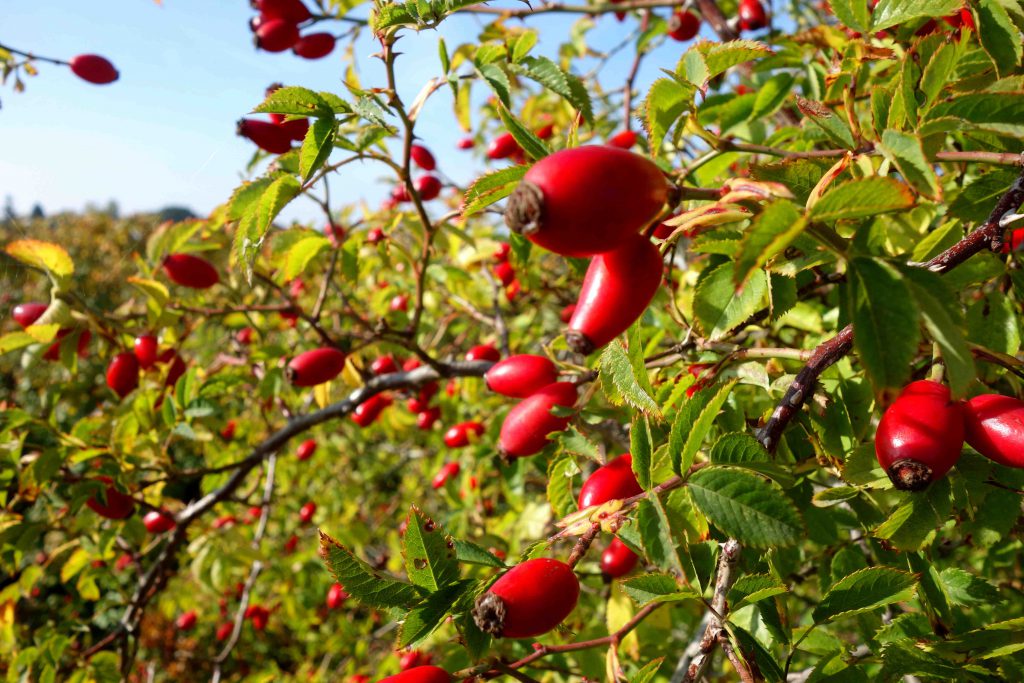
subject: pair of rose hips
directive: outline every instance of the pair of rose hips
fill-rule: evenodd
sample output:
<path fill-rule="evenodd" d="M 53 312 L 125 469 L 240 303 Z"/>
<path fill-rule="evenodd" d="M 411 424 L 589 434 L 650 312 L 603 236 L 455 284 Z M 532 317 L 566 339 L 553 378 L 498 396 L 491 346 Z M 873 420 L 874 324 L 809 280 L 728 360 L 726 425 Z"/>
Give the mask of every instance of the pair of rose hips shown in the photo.
<path fill-rule="evenodd" d="M 932 380 L 921 380 L 909 384 L 882 416 L 875 438 L 876 457 L 899 490 L 919 491 L 946 474 L 959 459 L 964 441 L 987 458 L 1009 467 L 1024 468 L 1024 402 L 1015 398 L 994 394 L 983 394 L 964 402 L 951 400 L 949 388 Z"/>
<path fill-rule="evenodd" d="M 14 307 L 12 311 L 12 317 L 19 326 L 26 328 L 36 323 L 48 309 L 48 305 L 42 302 L 25 302 Z M 43 359 L 50 361 L 59 361 L 62 340 L 75 330 L 63 328 L 57 332 L 57 340 L 53 342 L 43 354 Z M 91 330 L 83 329 L 79 335 L 76 346 L 77 355 L 82 359 L 86 356 L 91 336 Z"/>
<path fill-rule="evenodd" d="M 583 484 L 578 501 L 579 510 L 600 505 L 612 500 L 629 498 L 643 492 L 632 470 L 631 454 L 627 453 L 612 460 L 594 471 Z M 602 554 L 601 563 L 602 573 L 609 578 L 616 578 L 629 573 L 636 566 L 639 557 L 616 536 Z"/>
<path fill-rule="evenodd" d="M 334 50 L 336 41 L 332 33 L 322 32 L 300 35 L 299 25 L 313 17 L 306 6 L 299 0 L 254 0 L 251 5 L 261 13 L 250 21 L 250 27 L 255 34 L 255 40 L 257 47 L 269 52 L 282 52 L 290 48 L 298 56 L 308 59 L 319 59 L 328 55 Z"/>
<path fill-rule="evenodd" d="M 148 370 L 158 362 L 167 365 L 164 387 L 172 387 L 186 370 L 185 362 L 174 348 L 168 348 L 159 353 L 157 338 L 149 333 L 135 337 L 132 352 L 123 352 L 115 355 L 107 367 L 106 376 L 106 384 L 122 399 L 138 387 L 140 370 Z M 233 433 L 233 428 L 230 436 L 225 436 L 229 441 Z"/>
<path fill-rule="evenodd" d="M 502 425 L 499 438 L 499 450 L 503 457 L 510 459 L 533 455 L 543 449 L 550 433 L 564 430 L 568 424 L 570 417 L 552 415 L 551 410 L 556 406 L 571 408 L 575 405 L 577 394 L 576 386 L 569 382 L 557 382 L 558 370 L 552 361 L 544 356 L 522 354 L 512 356 L 495 364 L 483 375 L 489 389 L 504 396 L 523 399 L 507 415 Z"/>
<path fill-rule="evenodd" d="M 505 213 L 505 221 L 509 228 L 548 250 L 565 256 L 592 257 L 565 337 L 571 349 L 587 355 L 608 343 L 642 315 L 660 286 L 663 259 L 657 247 L 641 232 L 659 216 L 669 198 L 669 185 L 661 169 L 649 159 L 613 146 L 586 146 L 560 151 L 546 157 L 531 167 L 509 199 Z"/>

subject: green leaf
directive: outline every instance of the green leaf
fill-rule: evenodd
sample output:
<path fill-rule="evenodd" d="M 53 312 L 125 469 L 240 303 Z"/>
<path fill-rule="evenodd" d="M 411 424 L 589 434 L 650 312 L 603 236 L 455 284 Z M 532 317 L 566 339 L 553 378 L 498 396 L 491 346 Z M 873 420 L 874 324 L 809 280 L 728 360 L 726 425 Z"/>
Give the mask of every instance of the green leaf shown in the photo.
<path fill-rule="evenodd" d="M 316 119 L 309 128 L 303 142 L 299 155 L 300 174 L 304 181 L 308 181 L 312 176 L 326 161 L 330 155 L 333 148 L 333 141 L 335 133 L 335 123 L 333 118 L 321 118 Z"/>
<path fill-rule="evenodd" d="M 639 415 L 632 423 L 630 431 L 630 452 L 632 456 L 632 469 L 641 487 L 645 490 L 649 490 L 652 485 L 652 440 L 648 418 Z"/>
<path fill-rule="evenodd" d="M 572 483 L 574 476 L 581 471 L 574 458 L 563 452 L 550 462 L 547 474 L 547 497 L 556 517 L 563 518 L 577 510 L 577 500 L 573 493 Z"/>
<path fill-rule="evenodd" d="M 420 642 L 432 633 L 443 621 L 459 598 L 468 590 L 476 586 L 478 582 L 471 580 L 463 580 L 447 586 L 427 596 L 425 600 L 406 614 L 399 629 L 398 647 L 402 648 L 410 646 Z"/>
<path fill-rule="evenodd" d="M 476 544 L 469 541 L 458 539 L 454 540 L 457 561 L 462 563 L 483 565 L 498 568 L 505 568 L 505 563 L 500 559 L 487 550 Z"/>
<path fill-rule="evenodd" d="M 644 107 L 644 121 L 651 149 L 659 149 L 668 132 L 685 113 L 693 109 L 693 99 L 696 92 L 696 87 L 681 84 L 670 78 L 661 78 L 656 80 L 648 92 Z"/>
<path fill-rule="evenodd" d="M 734 66 L 759 59 L 774 54 L 768 46 L 760 42 L 748 40 L 735 40 L 726 42 L 706 41 L 698 42 L 693 48 L 702 52 L 707 69 L 709 79 L 723 73 Z"/>
<path fill-rule="evenodd" d="M 680 552 L 685 549 L 685 536 L 675 533 L 666 510 L 657 496 L 651 496 L 640 500 L 636 510 L 637 530 L 641 539 L 645 555 L 656 566 L 682 576 L 686 574 Z"/>
<path fill-rule="evenodd" d="M 775 113 L 783 104 L 793 90 L 794 77 L 786 73 L 781 73 L 773 76 L 758 87 L 753 107 L 748 120 L 753 121 L 761 120 Z"/>
<path fill-rule="evenodd" d="M 964 316 L 956 297 L 937 274 L 915 268 L 906 268 L 904 273 L 929 335 L 939 346 L 946 369 L 946 377 L 954 400 L 965 397 L 968 386 L 976 377 L 974 360 L 964 334 Z"/>
<path fill-rule="evenodd" d="M 326 117 L 333 119 L 336 112 L 331 103 L 319 94 L 306 88 L 290 86 L 280 88 L 269 94 L 264 101 L 253 110 L 256 113 L 273 113 L 314 117 Z M 335 98 L 335 107 L 340 102 L 346 112 L 350 111 L 347 104 Z"/>
<path fill-rule="evenodd" d="M 904 210 L 914 206 L 914 196 L 907 185 L 892 177 L 872 176 L 864 178 L 852 180 L 839 185 L 828 191 L 811 209 L 811 216 L 816 220 L 827 221 L 866 217 L 888 212 Z"/>
<path fill-rule="evenodd" d="M 789 469 L 774 462 L 766 450 L 752 435 L 747 433 L 738 432 L 724 435 L 717 440 L 711 449 L 709 457 L 710 462 L 717 465 L 733 465 L 748 469 L 775 480 L 785 486 L 791 484 L 793 476 Z"/>
<path fill-rule="evenodd" d="M 943 570 L 939 573 L 939 579 L 951 602 L 955 604 L 966 606 L 981 605 L 991 605 L 1001 602 L 1005 599 L 998 589 L 986 580 L 962 569 L 950 567 Z"/>
<path fill-rule="evenodd" d="M 478 75 L 488 84 L 495 93 L 503 106 L 507 108 L 511 106 L 511 98 L 510 94 L 511 86 L 506 73 L 501 68 L 494 64 L 478 64 L 477 69 Z"/>
<path fill-rule="evenodd" d="M 893 603 L 909 600 L 914 596 L 917 580 L 910 573 L 886 567 L 873 567 L 860 570 L 843 578 L 832 586 L 812 612 L 815 624 L 825 623 L 839 617 L 844 617 L 875 610 Z"/>
<path fill-rule="evenodd" d="M 622 590 L 640 606 L 655 603 L 675 602 L 692 599 L 697 601 L 701 598 L 700 594 L 690 587 L 681 588 L 673 577 L 663 574 L 650 573 L 638 576 L 626 580 L 621 583 Z"/>
<path fill-rule="evenodd" d="M 353 112 L 368 121 L 383 127 L 387 126 L 386 116 L 388 112 L 375 97 L 368 95 L 363 95 L 358 97 L 353 106 Z"/>
<path fill-rule="evenodd" d="M 506 128 L 526 154 L 535 160 L 539 160 L 550 154 L 550 150 L 546 144 L 509 112 L 507 108 L 499 105 L 498 112 Z"/>
<path fill-rule="evenodd" d="M 731 612 L 735 612 L 743 607 L 777 595 L 785 593 L 789 590 L 777 577 L 767 574 L 747 574 L 736 580 L 728 595 L 728 602 Z"/>
<path fill-rule="evenodd" d="M 864 0 L 830 0 L 830 6 L 836 18 L 846 26 L 862 34 L 868 33 L 871 19 L 871 14 L 868 9 L 868 3 Z"/>
<path fill-rule="evenodd" d="M 876 32 L 893 26 L 902 25 L 923 17 L 931 17 L 935 18 L 949 15 L 959 10 L 962 5 L 962 0 L 881 0 L 874 9 L 872 15 L 871 31 Z"/>
<path fill-rule="evenodd" d="M 935 105 L 925 116 L 925 121 L 934 121 L 949 117 L 961 120 L 965 128 L 973 128 L 1024 139 L 1024 92 L 1005 92 L 987 93 L 983 92 L 961 95 Z"/>
<path fill-rule="evenodd" d="M 0 354 L 4 354 L 30 345 L 37 342 L 29 333 L 22 331 L 15 331 L 0 336 Z"/>
<path fill-rule="evenodd" d="M 787 247 L 806 228 L 806 220 L 801 210 L 794 204 L 786 200 L 778 200 L 767 205 L 761 213 L 757 215 L 749 229 L 745 233 L 736 259 L 734 281 L 737 286 L 741 287 L 764 265 Z"/>
<path fill-rule="evenodd" d="M 573 85 L 573 76 L 560 68 L 556 63 L 545 57 L 529 57 L 522 60 L 522 64 L 526 67 L 526 73 L 529 77 L 563 98 L 583 114 L 584 118 L 588 120 L 592 119 L 592 106 L 589 92 L 584 88 L 577 90 Z"/>
<path fill-rule="evenodd" d="M 527 166 L 519 164 L 485 174 L 477 178 L 467 190 L 463 199 L 462 212 L 462 217 L 467 218 L 481 211 L 488 206 L 510 195 L 528 170 Z"/>
<path fill-rule="evenodd" d="M 509 51 L 511 61 L 518 62 L 524 58 L 537 43 L 538 39 L 538 35 L 536 31 L 532 30 L 527 30 L 512 39 Z"/>
<path fill-rule="evenodd" d="M 737 326 L 744 322 L 753 314 L 767 304 L 767 275 L 762 271 L 756 270 L 750 275 L 742 289 L 738 291 L 735 286 L 736 276 L 734 262 L 725 262 L 716 267 L 699 281 L 694 296 L 694 314 L 709 340 L 714 341 L 724 338 Z"/>
<path fill-rule="evenodd" d="M 937 531 L 947 519 L 951 510 L 951 488 L 948 479 L 944 478 L 935 482 L 923 493 L 905 494 L 903 503 L 896 508 L 888 518 L 874 530 L 873 535 L 888 540 L 891 545 L 898 550 L 915 551 L 922 548 L 933 540 Z"/>
<path fill-rule="evenodd" d="M 999 75 L 1003 77 L 1010 75 L 1021 64 L 1022 44 L 1019 30 L 1014 24 L 1007 11 L 998 0 L 981 0 L 975 6 L 978 21 L 977 34 L 983 47 L 991 58 Z"/>
<path fill-rule="evenodd" d="M 659 657 L 640 668 L 629 679 L 629 683 L 651 683 L 656 675 L 665 657 Z"/>
<path fill-rule="evenodd" d="M 800 539 L 804 531 L 803 522 L 796 507 L 779 486 L 741 469 L 719 466 L 711 466 L 698 471 L 686 483 L 698 508 L 723 532 L 747 545 L 762 547 L 791 545 Z"/>
<path fill-rule="evenodd" d="M 559 433 L 555 439 L 563 451 L 584 456 L 591 459 L 599 459 L 601 455 L 601 448 L 578 430 L 575 426 L 570 425 L 567 429 Z"/>
<path fill-rule="evenodd" d="M 858 355 L 874 385 L 878 388 L 893 388 L 902 386 L 909 375 L 911 361 L 916 353 L 920 334 L 918 326 L 918 309 L 912 297 L 908 284 L 897 270 L 883 261 L 866 257 L 852 259 L 849 265 L 849 292 L 854 331 L 854 345 Z"/>
<path fill-rule="evenodd" d="M 885 130 L 879 145 L 880 151 L 896 165 L 902 175 L 917 192 L 937 201 L 942 201 L 942 190 L 934 170 L 925 156 L 921 141 L 917 136 L 892 130 Z"/>
<path fill-rule="evenodd" d="M 669 455 L 674 471 L 681 475 L 688 470 L 693 463 L 697 452 L 703 443 L 728 396 L 738 380 L 733 380 L 727 383 L 714 386 L 696 392 L 679 408 L 671 429 L 668 446 Z"/>
<path fill-rule="evenodd" d="M 635 374 L 631 361 L 622 345 L 614 340 L 601 353 L 600 364 L 600 377 L 606 394 L 612 402 L 619 406 L 625 403 L 647 414 L 660 419 L 661 415 L 660 408 L 652 396 L 645 390 Z"/>
<path fill-rule="evenodd" d="M 797 105 L 801 112 L 821 128 L 834 142 L 847 149 L 856 149 L 856 144 L 853 135 L 846 121 L 834 113 L 822 103 L 802 98 L 797 96 Z"/>
<path fill-rule="evenodd" d="M 976 178 L 966 185 L 949 206 L 948 210 L 950 214 L 967 222 L 981 222 L 986 220 L 993 207 L 998 200 L 1014 182 L 1018 174 L 1012 170 L 1004 169 L 994 169 Z"/>
<path fill-rule="evenodd" d="M 283 275 L 284 281 L 290 281 L 304 272 L 310 261 L 322 251 L 330 247 L 329 239 L 319 235 L 312 235 L 303 238 L 293 244 L 285 254 Z"/>
<path fill-rule="evenodd" d="M 60 582 L 67 583 L 83 569 L 87 566 L 91 559 L 90 553 L 86 550 L 82 548 L 77 548 L 67 559 L 61 567 L 60 574 Z"/>
<path fill-rule="evenodd" d="M 326 534 L 320 531 L 321 554 L 335 580 L 342 584 L 347 592 L 363 604 L 376 608 L 410 608 L 421 601 L 420 594 L 414 586 L 394 578 L 374 569 L 357 557 L 348 549 Z"/>
<path fill-rule="evenodd" d="M 955 70 L 960 54 L 960 50 L 956 43 L 948 42 L 942 44 L 935 51 L 923 71 L 920 85 L 920 89 L 925 97 L 924 106 L 932 105 L 942 91 L 950 82 Z"/>
<path fill-rule="evenodd" d="M 11 242 L 4 248 L 7 254 L 20 262 L 61 278 L 71 276 L 74 271 L 74 263 L 66 250 L 60 245 L 44 241 L 32 239 L 24 239 Z"/>
<path fill-rule="evenodd" d="M 416 506 L 412 506 L 403 540 L 403 551 L 407 573 L 412 583 L 431 591 L 436 591 L 458 580 L 459 572 L 454 544 L 450 536 L 445 535 L 440 525 L 422 513 Z"/>

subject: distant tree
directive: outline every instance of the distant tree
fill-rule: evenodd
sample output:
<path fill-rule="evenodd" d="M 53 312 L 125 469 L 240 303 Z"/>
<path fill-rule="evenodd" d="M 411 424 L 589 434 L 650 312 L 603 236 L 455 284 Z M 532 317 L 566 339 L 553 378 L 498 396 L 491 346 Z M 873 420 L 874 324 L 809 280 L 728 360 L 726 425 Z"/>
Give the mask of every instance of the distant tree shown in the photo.
<path fill-rule="evenodd" d="M 42 207 L 39 203 L 34 204 L 30 214 L 31 219 L 41 219 L 45 218 L 45 213 Z"/>
<path fill-rule="evenodd" d="M 162 222 L 167 221 L 177 222 L 197 218 L 196 214 L 186 207 L 174 206 L 169 206 L 161 209 L 157 214 L 158 219 Z"/>

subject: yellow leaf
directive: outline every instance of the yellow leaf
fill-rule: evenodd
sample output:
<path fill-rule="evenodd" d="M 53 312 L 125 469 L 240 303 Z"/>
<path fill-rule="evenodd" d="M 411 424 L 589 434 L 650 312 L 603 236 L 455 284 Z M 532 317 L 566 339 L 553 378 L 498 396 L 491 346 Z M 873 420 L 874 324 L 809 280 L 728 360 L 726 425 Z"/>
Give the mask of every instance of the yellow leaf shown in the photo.
<path fill-rule="evenodd" d="M 613 633 L 625 625 L 634 615 L 633 602 L 617 587 L 613 587 L 606 608 L 606 623 L 609 633 Z M 634 630 L 620 641 L 620 648 L 631 658 L 636 660 L 639 656 L 638 639 Z"/>
<path fill-rule="evenodd" d="M 71 275 L 74 271 L 73 261 L 64 248 L 56 244 L 37 240 L 28 239 L 13 242 L 6 247 L 6 251 L 9 255 L 25 264 L 39 268 L 54 274 L 59 277 L 65 277 Z"/>
<path fill-rule="evenodd" d="M 33 324 L 25 328 L 25 332 L 37 342 L 42 343 L 49 343 L 53 341 L 60 329 L 60 324 Z"/>
<path fill-rule="evenodd" d="M 314 387 L 314 398 L 319 408 L 323 408 L 330 404 L 330 390 L 331 382 L 325 382 Z"/>

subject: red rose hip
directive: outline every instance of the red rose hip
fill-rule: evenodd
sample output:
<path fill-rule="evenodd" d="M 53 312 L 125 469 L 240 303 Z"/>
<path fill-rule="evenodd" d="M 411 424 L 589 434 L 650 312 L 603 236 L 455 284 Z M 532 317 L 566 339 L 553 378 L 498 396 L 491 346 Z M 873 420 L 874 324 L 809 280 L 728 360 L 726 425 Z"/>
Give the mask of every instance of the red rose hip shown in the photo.
<path fill-rule="evenodd" d="M 574 406 L 577 396 L 576 386 L 568 382 L 557 382 L 541 389 L 516 405 L 507 415 L 502 425 L 499 438 L 499 450 L 503 457 L 510 458 L 529 456 L 535 454 L 544 448 L 548 441 L 547 435 L 552 432 L 563 431 L 571 418 L 555 416 L 550 412 L 556 405 L 569 408 Z"/>
<path fill-rule="evenodd" d="M 303 58 L 312 60 L 322 58 L 330 54 L 335 49 L 335 38 L 332 34 L 325 32 L 303 35 L 292 47 L 294 53 Z"/>
<path fill-rule="evenodd" d="M 436 666 L 429 665 L 425 666 L 420 666 L 408 669 L 397 674 L 380 679 L 377 683 L 450 683 L 451 677 L 446 670 Z"/>
<path fill-rule="evenodd" d="M 136 337 L 133 344 L 133 349 L 139 365 L 143 369 L 148 369 L 156 363 L 158 355 L 158 341 L 156 337 L 149 334 L 144 334 Z"/>
<path fill-rule="evenodd" d="M 969 399 L 964 408 L 966 440 L 973 448 L 986 457 L 998 463 L 1009 467 L 1024 468 L 1024 402 L 1012 397 L 992 394 L 986 394 Z"/>
<path fill-rule="evenodd" d="M 139 375 L 139 364 L 135 355 L 131 353 L 120 353 L 115 356 L 107 368 L 106 377 L 107 385 L 122 399 L 138 387 Z"/>
<path fill-rule="evenodd" d="M 23 328 L 30 326 L 45 312 L 48 306 L 44 303 L 40 302 L 27 302 L 16 305 L 12 311 L 12 318 Z"/>
<path fill-rule="evenodd" d="M 484 432 L 484 425 L 475 421 L 469 421 L 454 425 L 448 429 L 444 436 L 444 443 L 451 448 L 460 448 L 468 445 L 472 442 Z"/>
<path fill-rule="evenodd" d="M 500 360 L 500 353 L 493 345 L 487 344 L 473 346 L 466 354 L 466 360 L 473 361 L 485 360 L 488 361 L 496 361 Z"/>
<path fill-rule="evenodd" d="M 316 512 L 317 508 L 316 504 L 313 502 L 308 502 L 300 508 L 299 515 L 300 521 L 303 523 L 309 523 L 312 519 Z"/>
<path fill-rule="evenodd" d="M 107 484 L 104 494 L 105 502 L 101 501 L 99 497 L 94 496 L 85 501 L 88 507 L 101 516 L 110 519 L 124 519 L 132 515 L 135 508 L 134 499 L 130 496 L 119 491 L 113 486 L 113 480 L 109 477 L 101 476 L 96 478 Z"/>
<path fill-rule="evenodd" d="M 668 23 L 668 35 L 676 41 L 686 41 L 691 39 L 697 35 L 700 27 L 700 18 L 692 12 L 688 11 L 678 11 L 673 14 Z"/>
<path fill-rule="evenodd" d="M 949 471 L 959 458 L 964 440 L 964 410 L 962 404 L 951 400 L 948 387 L 930 380 L 921 380 L 909 384 L 883 414 L 875 436 L 875 448 L 878 461 L 886 471 L 896 488 L 905 491 L 920 491 Z"/>
<path fill-rule="evenodd" d="M 303 387 L 315 386 L 334 379 L 343 370 L 346 357 L 340 350 L 328 347 L 323 347 L 305 352 L 297 356 L 290 361 L 287 367 L 286 373 L 289 380 L 294 386 Z"/>
<path fill-rule="evenodd" d="M 176 524 L 172 516 L 162 511 L 158 511 L 154 510 L 146 514 L 143 519 L 143 523 L 147 531 L 154 534 L 167 532 L 174 528 Z"/>
<path fill-rule="evenodd" d="M 438 489 L 444 486 L 448 481 L 457 476 L 461 469 L 459 462 L 451 462 L 443 465 L 432 480 L 432 489 Z"/>
<path fill-rule="evenodd" d="M 163 262 L 163 268 L 169 279 L 181 286 L 197 289 L 208 289 L 219 282 L 219 275 L 210 262 L 203 258 L 188 253 L 175 253 L 166 256 Z"/>
<path fill-rule="evenodd" d="M 433 171 L 436 167 L 436 160 L 430 151 L 422 145 L 415 144 L 411 146 L 410 152 L 412 161 L 420 168 L 426 171 Z"/>
<path fill-rule="evenodd" d="M 485 383 L 489 389 L 501 395 L 518 398 L 524 398 L 557 381 L 558 370 L 552 361 L 544 356 L 525 354 L 518 354 L 498 362 L 484 374 Z"/>
<path fill-rule="evenodd" d="M 610 500 L 630 498 L 643 492 L 631 468 L 631 454 L 626 453 L 594 471 L 583 484 L 578 501 L 580 509 L 602 504 Z"/>
<path fill-rule="evenodd" d="M 255 32 L 257 47 L 268 52 L 282 52 L 296 45 L 300 38 L 297 24 L 281 19 L 271 19 L 260 23 Z"/>
<path fill-rule="evenodd" d="M 189 631 L 196 625 L 197 619 L 197 613 L 193 609 L 180 614 L 176 621 L 176 627 L 181 631 Z"/>
<path fill-rule="evenodd" d="M 740 30 L 751 31 L 761 29 L 767 26 L 767 19 L 764 7 L 760 0 L 740 0 L 738 10 L 739 24 Z"/>
<path fill-rule="evenodd" d="M 317 442 L 311 438 L 301 443 L 296 452 L 296 456 L 299 461 L 304 461 L 310 459 L 317 449 Z"/>
<path fill-rule="evenodd" d="M 329 589 L 326 598 L 326 604 L 329 609 L 335 609 L 340 608 L 348 597 L 348 595 L 340 583 L 333 583 Z"/>
<path fill-rule="evenodd" d="M 575 607 L 579 596 L 579 582 L 572 568 L 560 561 L 547 558 L 535 558 L 524 562 L 514 567 L 497 580 L 489 589 L 478 598 L 473 609 L 473 618 L 478 627 L 496 637 L 521 638 L 534 637 L 551 631 L 569 615 Z"/>
<path fill-rule="evenodd" d="M 70 60 L 69 65 L 73 73 L 80 78 L 94 84 L 109 84 L 119 79 L 119 73 L 110 61 L 101 56 L 93 54 L 76 55 Z"/>
<path fill-rule="evenodd" d="M 626 575 L 636 567 L 639 558 L 629 547 L 616 537 L 603 552 L 601 558 L 601 570 L 604 575 L 610 578 L 616 578 Z"/>
<path fill-rule="evenodd" d="M 660 168 L 647 158 L 610 146 L 586 146 L 560 151 L 545 157 L 530 168 L 509 199 L 505 213 L 505 222 L 511 230 L 522 234 L 541 247 L 565 256 L 591 256 L 617 248 L 656 218 L 667 201 L 669 186 Z"/>
<path fill-rule="evenodd" d="M 291 150 L 291 135 L 289 130 L 276 123 L 252 119 L 243 119 L 237 123 L 237 134 L 248 139 L 264 151 L 274 154 L 282 154 Z"/>

